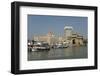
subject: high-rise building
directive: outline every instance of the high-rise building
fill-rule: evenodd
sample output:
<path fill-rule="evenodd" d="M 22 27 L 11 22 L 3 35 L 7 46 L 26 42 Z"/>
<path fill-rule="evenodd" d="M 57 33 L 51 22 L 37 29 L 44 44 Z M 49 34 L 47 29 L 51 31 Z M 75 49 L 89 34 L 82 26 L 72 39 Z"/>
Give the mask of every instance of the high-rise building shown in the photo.
<path fill-rule="evenodd" d="M 73 27 L 69 26 L 65 26 L 64 29 L 64 36 L 67 40 L 68 38 L 68 37 L 72 35 Z"/>

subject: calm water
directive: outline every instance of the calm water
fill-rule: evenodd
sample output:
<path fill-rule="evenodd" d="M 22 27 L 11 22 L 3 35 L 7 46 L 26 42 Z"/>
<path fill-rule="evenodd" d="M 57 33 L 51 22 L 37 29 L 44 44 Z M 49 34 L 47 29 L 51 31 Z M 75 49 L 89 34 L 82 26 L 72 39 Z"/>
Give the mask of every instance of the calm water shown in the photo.
<path fill-rule="evenodd" d="M 29 61 L 34 60 L 45 60 L 58 59 L 76 59 L 83 58 L 87 58 L 88 56 L 87 46 L 83 46 L 79 47 L 71 47 L 59 49 L 52 49 L 48 51 L 44 50 L 46 51 L 38 51 L 32 52 L 28 52 L 28 59 Z"/>

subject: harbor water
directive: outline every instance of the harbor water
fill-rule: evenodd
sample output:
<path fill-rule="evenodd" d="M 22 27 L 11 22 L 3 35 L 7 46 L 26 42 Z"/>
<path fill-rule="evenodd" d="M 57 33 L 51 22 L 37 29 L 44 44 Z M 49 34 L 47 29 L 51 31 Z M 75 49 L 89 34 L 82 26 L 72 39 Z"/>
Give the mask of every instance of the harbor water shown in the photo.
<path fill-rule="evenodd" d="M 39 60 L 50 60 L 63 59 L 77 59 L 84 58 L 88 58 L 88 51 L 87 46 L 80 46 L 78 47 L 70 47 L 66 48 L 52 49 L 48 50 L 34 51 L 30 51 L 32 52 L 28 51 L 28 61 Z"/>

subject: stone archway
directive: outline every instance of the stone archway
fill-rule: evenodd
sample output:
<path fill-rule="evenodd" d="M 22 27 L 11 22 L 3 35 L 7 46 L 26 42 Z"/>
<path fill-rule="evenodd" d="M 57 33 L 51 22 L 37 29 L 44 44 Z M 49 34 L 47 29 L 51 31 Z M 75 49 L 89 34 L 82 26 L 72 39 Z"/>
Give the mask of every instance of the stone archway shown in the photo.
<path fill-rule="evenodd" d="M 73 39 L 72 42 L 72 44 L 76 44 L 75 39 Z"/>

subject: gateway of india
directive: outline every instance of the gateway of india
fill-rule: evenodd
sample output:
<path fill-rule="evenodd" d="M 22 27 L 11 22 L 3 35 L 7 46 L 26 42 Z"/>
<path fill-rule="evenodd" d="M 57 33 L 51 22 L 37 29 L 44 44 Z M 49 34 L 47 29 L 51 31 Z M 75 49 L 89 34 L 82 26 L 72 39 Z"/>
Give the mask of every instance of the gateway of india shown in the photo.
<path fill-rule="evenodd" d="M 50 32 L 46 34 L 48 35 L 44 35 L 34 36 L 33 39 L 35 41 L 41 41 L 46 42 L 50 45 L 51 45 L 60 44 L 58 43 L 63 44 L 67 44 L 73 46 L 81 46 L 87 44 L 83 42 L 86 42 L 87 40 L 82 37 L 84 36 L 82 36 L 77 33 L 73 32 L 73 27 L 69 26 L 65 26 L 64 28 L 64 32 L 63 36 L 55 36 L 53 32 Z"/>

